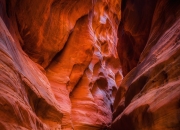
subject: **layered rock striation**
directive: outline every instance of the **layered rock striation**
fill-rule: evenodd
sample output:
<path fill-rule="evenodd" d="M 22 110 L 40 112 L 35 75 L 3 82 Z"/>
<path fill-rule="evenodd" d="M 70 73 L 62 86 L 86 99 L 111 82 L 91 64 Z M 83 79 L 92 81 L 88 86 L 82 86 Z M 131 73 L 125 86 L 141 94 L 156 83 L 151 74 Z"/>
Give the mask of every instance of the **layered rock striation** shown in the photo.
<path fill-rule="evenodd" d="M 54 130 L 58 129 L 67 130 L 101 130 L 105 129 L 118 130 L 180 130 L 180 125 L 180 43 L 180 2 L 177 0 L 121 0 L 100 0 L 48 0 L 44 1 L 30 0 L 0 0 L 0 129 L 5 130 Z"/>
<path fill-rule="evenodd" d="M 121 3 L 117 0 L 102 0 L 98 1 L 92 0 L 83 0 L 79 1 L 69 0 L 48 0 L 44 1 L 30 0 L 0 0 L 1 10 L 0 39 L 0 50 L 1 54 L 0 59 L 0 81 L 1 91 L 0 102 L 1 106 L 0 111 L 0 129 L 30 129 L 37 130 L 60 129 L 69 130 L 73 129 L 80 130 L 88 129 L 97 130 L 107 128 L 110 124 L 112 120 L 112 107 L 117 89 L 120 84 L 123 77 L 118 56 L 116 49 L 117 43 L 117 31 L 120 19 L 120 9 Z"/>
<path fill-rule="evenodd" d="M 180 34 L 180 2 L 177 0 L 172 1 L 168 0 L 160 1 L 162 0 L 153 1 L 147 0 L 143 3 L 144 2 L 128 0 L 123 6 L 122 23 L 126 25 L 120 24 L 119 33 L 120 38 L 119 45 L 121 47 L 129 48 L 124 52 L 122 52 L 120 47 L 119 49 L 119 55 L 123 53 L 125 54 L 129 54 L 129 50 L 131 50 L 134 55 L 130 55 L 127 61 L 127 55 L 120 56 L 120 60 L 121 59 L 125 60 L 122 66 L 131 66 L 131 59 L 136 56 L 134 53 L 138 52 L 142 49 L 135 49 L 142 43 L 143 47 L 145 45 L 138 62 L 136 62 L 136 67 L 131 70 L 130 68 L 125 69 L 125 73 L 129 72 L 124 78 L 116 95 L 115 99 L 113 117 L 113 121 L 111 127 L 112 130 L 164 130 L 179 130 L 180 128 L 180 81 Z M 136 43 L 139 38 L 144 42 L 138 42 L 137 46 L 136 48 Z M 146 18 L 139 18 L 139 16 L 143 16 Z M 143 12 L 138 12 L 137 8 Z M 134 60 L 132 60 L 132 65 L 134 65 Z M 130 22 L 125 22 L 125 21 L 133 20 Z M 128 44 L 132 45 L 130 49 Z M 147 18 L 145 16 L 153 16 Z M 144 31 L 149 29 L 151 31 Z M 140 25 L 136 23 L 141 23 Z M 125 59 L 122 57 L 125 56 Z M 135 18 L 137 15 L 137 19 Z M 147 14 L 145 13 L 150 12 Z"/>

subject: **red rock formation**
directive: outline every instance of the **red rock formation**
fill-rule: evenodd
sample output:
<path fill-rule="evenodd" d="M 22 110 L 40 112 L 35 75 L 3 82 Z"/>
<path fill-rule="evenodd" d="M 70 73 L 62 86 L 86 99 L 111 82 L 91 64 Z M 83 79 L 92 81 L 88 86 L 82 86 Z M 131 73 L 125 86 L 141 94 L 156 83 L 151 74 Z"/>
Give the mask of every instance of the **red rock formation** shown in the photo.
<path fill-rule="evenodd" d="M 113 130 L 164 130 L 180 130 L 180 86 L 180 79 L 179 81 L 180 73 L 180 10 L 180 2 L 177 0 L 172 1 L 170 0 L 158 0 L 154 11 L 152 10 L 152 6 L 149 8 L 145 8 L 147 3 L 141 4 L 137 1 L 132 2 L 131 0 L 127 0 L 124 11 L 125 10 L 140 8 L 139 10 L 144 10 L 142 13 L 147 16 L 153 14 L 150 32 L 144 30 L 139 31 L 139 26 L 149 27 L 150 21 L 143 21 L 147 18 L 138 19 L 137 23 L 134 14 L 134 11 L 129 11 L 127 16 L 126 11 L 122 12 L 124 13 L 122 19 L 123 23 L 132 30 L 137 34 L 145 33 L 142 38 L 141 36 L 142 40 L 148 36 L 148 39 L 145 48 L 142 53 L 140 57 L 139 64 L 132 70 L 126 75 L 117 93 L 115 100 L 114 107 L 115 109 L 113 115 L 114 119 L 111 128 Z M 131 39 L 136 39 L 130 32 L 131 36 L 130 37 L 128 33 L 122 34 L 124 32 L 120 32 L 120 41 L 123 41 L 123 46 L 127 48 L 130 47 L 128 45 L 134 43 L 133 48 L 136 44 L 135 40 L 132 43 Z M 135 19 L 135 24 L 128 24 L 123 19 L 127 20 L 131 19 Z M 131 66 L 131 61 L 127 60 L 125 54 L 126 66 Z M 153 0 L 148 2 L 149 5 L 154 4 Z M 123 53 L 128 54 L 129 49 L 125 52 L 118 52 L 121 54 Z M 132 49 L 132 54 L 136 53 L 136 49 Z M 125 73 L 129 71 L 129 68 L 125 70 Z M 149 10 L 151 14 L 146 14 Z M 133 59 L 132 64 L 135 65 Z M 136 24 L 141 22 L 141 25 Z M 137 42 L 141 45 L 142 42 Z M 136 16 L 140 15 L 138 12 Z M 121 55 L 120 58 L 124 58 Z"/>
<path fill-rule="evenodd" d="M 146 0 L 142 1 L 138 0 L 123 0 L 122 6 L 120 0 L 48 0 L 44 1 L 32 0 L 0 0 L 0 129 L 5 130 L 14 130 L 18 129 L 27 130 L 43 130 L 58 129 L 69 130 L 73 129 L 78 130 L 97 130 L 106 129 L 111 124 L 111 130 L 163 130 L 180 130 L 180 84 L 179 80 L 180 72 L 180 10 L 180 2 L 177 0 Z M 122 77 L 122 69 L 125 76 L 121 85 Z M 122 19 L 120 25 L 119 24 L 121 17 L 121 5 L 122 7 Z M 118 55 L 116 50 L 118 41 Z M 114 109 L 113 116 L 111 110 Z"/>
<path fill-rule="evenodd" d="M 81 17 L 88 14 L 91 9 L 92 11 L 92 0 L 83 0 L 79 1 L 69 0 L 68 1 L 64 0 L 58 1 L 60 0 L 49 0 L 42 2 L 43 1 L 31 0 L 19 0 L 13 3 L 11 2 L 15 9 L 15 13 L 20 34 L 22 36 L 23 42 L 21 43 L 24 51 L 29 55 L 31 59 L 40 64 L 44 67 L 47 67 L 49 63 L 50 63 L 52 59 L 58 52 L 62 50 L 66 43 L 70 34 L 73 30 L 77 20 Z M 33 9 L 31 8 L 34 7 Z"/>
<path fill-rule="evenodd" d="M 0 0 L 2 9 L 1 12 L 1 19 L 0 52 L 2 53 L 0 59 L 1 63 L 0 74 L 0 83 L 2 87 L 0 101 L 1 106 L 0 111 L 0 129 L 31 129 L 35 130 L 46 129 L 75 129 L 79 130 L 90 129 L 102 129 L 107 127 L 112 121 L 112 106 L 117 89 L 121 82 L 122 78 L 121 69 L 116 49 L 117 41 L 117 30 L 120 19 L 120 2 L 117 0 L 102 0 L 98 1 L 90 0 L 83 0 L 79 1 L 69 0 L 48 0 L 44 1 L 30 0 Z"/>
<path fill-rule="evenodd" d="M 122 19 L 120 25 L 119 24 L 118 35 L 119 39 L 117 48 L 119 57 L 122 65 L 123 73 L 124 76 L 137 65 L 141 53 L 145 46 L 148 39 L 149 33 L 151 26 L 152 17 L 154 13 L 154 10 L 156 2 L 155 0 L 143 0 L 145 1 L 138 0 L 135 2 L 132 0 L 124 0 L 122 4 Z"/>
<path fill-rule="evenodd" d="M 62 113 L 59 104 L 55 98 L 48 80 L 42 71 L 39 69 L 37 64 L 31 61 L 28 57 L 22 50 L 20 44 L 18 44 L 17 38 L 12 36 L 15 36 L 15 32 L 14 32 L 8 17 L 5 14 L 5 1 L 0 1 L 1 7 L 0 13 L 1 11 L 0 24 L 0 129 L 4 130 L 24 129 L 22 130 L 29 129 L 36 129 L 41 130 L 48 129 L 51 127 L 61 128 L 58 122 L 61 122 L 63 114 Z"/>

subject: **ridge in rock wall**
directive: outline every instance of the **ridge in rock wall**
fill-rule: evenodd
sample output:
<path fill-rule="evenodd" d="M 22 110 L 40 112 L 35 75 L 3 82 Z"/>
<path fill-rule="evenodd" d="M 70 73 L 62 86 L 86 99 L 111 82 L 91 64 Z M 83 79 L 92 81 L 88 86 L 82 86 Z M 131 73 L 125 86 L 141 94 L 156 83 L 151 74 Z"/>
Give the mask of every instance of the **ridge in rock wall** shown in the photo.
<path fill-rule="evenodd" d="M 63 115 L 61 111 L 60 107 L 53 94 L 49 83 L 46 77 L 39 69 L 35 63 L 30 60 L 26 54 L 22 51 L 20 46 L 18 43 L 16 38 L 12 37 L 13 31 L 10 25 L 8 30 L 7 27 L 8 23 L 8 19 L 5 15 L 3 16 L 5 8 L 4 7 L 1 11 L 0 24 L 0 75 L 1 73 L 0 80 L 0 116 L 0 128 L 3 129 L 36 129 L 40 130 L 49 129 L 51 125 L 53 127 L 60 128 L 60 124 L 57 123 L 61 121 Z M 7 21 L 5 25 L 4 21 Z M 4 5 L 3 1 L 1 4 Z M 11 34 L 9 31 L 11 29 Z M 41 107 L 44 109 L 39 109 Z M 46 113 L 46 115 L 43 114 Z"/>
<path fill-rule="evenodd" d="M 116 95 L 114 104 L 113 121 L 111 127 L 112 130 L 154 130 L 180 130 L 180 104 L 179 106 L 180 98 L 180 67 L 180 27 L 180 2 L 177 0 L 172 1 L 168 0 L 163 1 L 159 0 L 156 3 L 153 15 L 152 20 L 150 31 L 145 34 L 148 38 L 146 45 L 139 59 L 139 62 L 136 67 L 131 70 L 124 78 Z M 137 1 L 133 3 L 131 0 L 128 0 L 124 10 L 128 10 L 130 6 L 136 8 L 141 6 L 141 9 L 146 13 L 148 9 L 142 8 L 147 5 L 142 5 Z M 127 17 L 124 13 L 122 19 L 133 19 L 133 12 L 129 12 Z M 121 38 L 119 39 L 122 41 L 131 42 L 131 37 L 123 37 L 123 34 L 120 34 Z M 128 25 L 131 26 L 138 27 L 136 24 L 134 25 Z M 148 1 L 152 4 L 154 1 Z M 142 18 L 141 22 L 144 22 Z M 147 25 L 148 21 L 145 25 Z"/>
<path fill-rule="evenodd" d="M 97 1 L 91 0 L 83 0 L 79 1 L 69 0 L 49 0 L 45 1 L 29 0 L 0 0 L 1 11 L 0 28 L 0 59 L 0 86 L 1 91 L 0 102 L 0 129 L 20 129 L 24 130 L 29 129 L 38 130 L 61 129 L 68 130 L 72 129 L 79 130 L 95 130 L 106 129 L 110 124 L 112 120 L 112 106 L 116 92 L 123 78 L 119 61 L 116 50 L 117 42 L 117 31 L 120 18 L 120 1 L 116 0 L 101 0 Z"/>

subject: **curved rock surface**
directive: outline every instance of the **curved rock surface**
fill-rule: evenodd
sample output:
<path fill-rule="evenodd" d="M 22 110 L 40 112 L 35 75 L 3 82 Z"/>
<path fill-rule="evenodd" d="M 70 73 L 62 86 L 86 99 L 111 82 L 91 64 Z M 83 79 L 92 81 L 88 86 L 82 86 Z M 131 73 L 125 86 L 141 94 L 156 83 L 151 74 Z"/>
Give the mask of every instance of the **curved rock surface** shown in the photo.
<path fill-rule="evenodd" d="M 147 42 L 151 25 L 152 18 L 154 13 L 154 9 L 156 5 L 156 0 L 143 0 L 145 1 L 138 0 L 135 2 L 132 0 L 123 0 L 122 3 L 122 17 L 121 22 L 118 29 L 118 37 L 119 39 L 117 48 L 123 71 L 124 76 L 137 65 L 140 55 L 144 48 Z"/>
<path fill-rule="evenodd" d="M 117 30 L 121 16 L 120 11 L 121 2 L 117 0 L 102 0 L 98 1 L 92 0 L 83 0 L 79 1 L 71 0 L 48 0 L 44 1 L 30 0 L 0 0 L 1 11 L 0 36 L 0 63 L 0 79 L 1 93 L 0 102 L 1 106 L 0 111 L 0 129 L 31 129 L 36 130 L 57 129 L 72 130 L 70 129 L 81 130 L 95 130 L 106 129 L 110 124 L 112 120 L 112 106 L 116 92 L 123 78 L 120 64 L 116 49 L 117 43 Z"/>
<path fill-rule="evenodd" d="M 113 117 L 113 122 L 111 126 L 112 130 L 179 130 L 180 128 L 180 86 L 180 43 L 180 2 L 177 0 L 172 1 L 170 0 L 156 1 L 155 9 L 151 6 L 151 10 L 150 14 L 153 14 L 152 20 L 149 18 L 152 21 L 150 31 L 145 32 L 144 36 L 147 36 L 148 38 L 145 48 L 142 53 L 139 61 L 138 65 L 129 72 L 124 78 L 116 95 L 115 99 Z M 137 35 L 142 26 L 143 27 L 149 24 L 149 21 L 143 21 L 146 19 L 139 19 L 138 20 L 139 16 L 135 21 L 133 25 L 125 23 L 130 29 L 130 36 L 125 31 L 125 34 L 121 34 L 124 32 L 119 32 L 120 40 L 128 43 L 126 45 L 132 44 L 133 43 L 135 47 L 136 39 L 132 34 L 133 30 Z M 129 19 L 134 19 L 136 12 L 131 9 L 140 8 L 139 10 L 145 10 L 143 12 L 145 16 L 149 8 L 143 8 L 147 7 L 146 3 L 140 5 L 139 1 L 135 1 L 127 0 L 123 14 L 122 21 Z M 149 2 L 149 5 L 154 5 L 154 1 L 150 1 L 146 0 Z M 127 61 L 127 65 L 131 66 L 131 61 Z M 129 49 L 127 49 L 127 52 L 118 52 L 121 53 L 128 53 Z M 144 24 L 138 25 L 136 23 L 141 23 L 145 22 Z M 130 46 L 120 45 L 127 48 Z M 129 10 L 127 16 L 126 10 Z M 132 53 L 136 53 L 134 50 Z M 134 40 L 132 43 L 132 38 Z M 125 74 L 127 71 L 125 69 Z M 119 51 L 121 50 L 119 47 Z"/>
<path fill-rule="evenodd" d="M 14 32 L 8 17 L 5 15 L 5 1 L 1 1 L 1 5 L 0 30 L 0 87 L 0 129 L 4 130 L 7 129 L 7 130 L 12 129 L 12 130 L 19 129 L 25 130 L 29 129 L 40 130 L 49 129 L 54 127 L 59 128 L 61 127 L 59 122 L 61 122 L 63 114 L 62 114 L 60 106 L 55 98 L 48 80 L 44 74 L 39 68 L 37 64 L 31 61 L 27 55 L 23 52 L 20 45 L 15 37 L 15 32 Z"/>
<path fill-rule="evenodd" d="M 55 130 L 59 129 L 68 130 L 102 130 L 106 129 L 117 130 L 179 130 L 180 126 L 180 45 L 180 4 L 179 0 L 122 0 L 122 5 L 120 0 L 48 0 L 44 1 L 32 0 L 0 0 L 0 130 Z"/>

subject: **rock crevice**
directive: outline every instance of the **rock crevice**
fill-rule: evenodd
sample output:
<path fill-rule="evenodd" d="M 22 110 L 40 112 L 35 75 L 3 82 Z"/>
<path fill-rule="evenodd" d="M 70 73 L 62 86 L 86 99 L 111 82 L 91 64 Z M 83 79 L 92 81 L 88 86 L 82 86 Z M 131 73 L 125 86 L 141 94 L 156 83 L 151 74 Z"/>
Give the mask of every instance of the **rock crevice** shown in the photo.
<path fill-rule="evenodd" d="M 30 0 L 0 0 L 0 129 L 5 130 L 54 130 L 58 129 L 67 130 L 102 130 L 106 129 L 115 130 L 180 130 L 180 95 L 180 28 L 180 2 L 177 0 L 122 0 L 122 5 L 120 0 L 48 0 L 44 1 Z"/>

